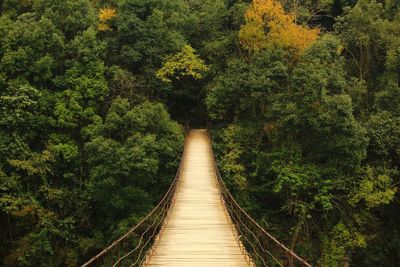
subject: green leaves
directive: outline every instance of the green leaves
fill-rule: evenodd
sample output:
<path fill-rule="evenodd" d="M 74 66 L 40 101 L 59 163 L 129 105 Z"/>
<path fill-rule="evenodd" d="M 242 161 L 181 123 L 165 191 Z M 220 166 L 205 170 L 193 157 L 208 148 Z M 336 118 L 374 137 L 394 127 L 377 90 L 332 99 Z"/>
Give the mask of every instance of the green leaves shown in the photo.
<path fill-rule="evenodd" d="M 384 159 L 387 161 L 396 160 L 400 155 L 400 137 L 399 139 L 400 131 L 400 119 L 394 116 L 388 112 L 379 112 L 379 113 L 371 115 L 366 123 L 366 127 L 368 127 L 368 134 L 370 138 L 369 152 L 371 157 L 372 157 L 376 160 Z"/>
<path fill-rule="evenodd" d="M 173 79 L 179 80 L 185 77 L 190 77 L 198 80 L 203 78 L 203 74 L 208 71 L 208 67 L 206 66 L 204 61 L 199 58 L 195 53 L 195 50 L 189 45 L 185 45 L 180 52 L 175 55 L 167 57 L 163 64 L 163 67 L 157 71 L 156 76 L 166 83 L 171 83 Z"/>
<path fill-rule="evenodd" d="M 140 213 L 149 208 L 158 194 L 164 190 L 173 175 L 173 170 L 178 164 L 175 156 L 180 153 L 183 142 L 181 130 L 177 124 L 172 122 L 161 104 L 144 103 L 133 108 L 126 99 L 117 98 L 112 105 L 103 124 L 97 126 L 91 137 L 91 141 L 85 145 L 85 150 L 88 156 L 88 163 L 90 171 L 89 189 L 98 209 L 107 217 L 108 223 L 128 218 L 130 214 Z"/>
<path fill-rule="evenodd" d="M 324 266 L 340 266 L 349 263 L 359 266 L 394 265 L 398 262 L 398 192 L 395 186 L 399 179 L 400 141 L 400 63 L 400 7 L 398 1 L 354 0 L 282 0 L 281 21 L 290 20 L 295 27 L 321 28 L 320 38 L 299 55 L 289 45 L 269 46 L 257 53 L 244 52 L 238 36 L 250 1 L 198 0 L 111 0 L 103 1 L 79 0 L 0 0 L 0 225 L 0 262 L 7 266 L 76 266 L 136 222 L 162 195 L 175 173 L 183 140 L 181 127 L 170 118 L 200 126 L 211 118 L 215 127 L 220 129 L 218 144 L 220 166 L 229 187 L 241 203 L 281 239 L 312 261 Z M 282 45 L 293 39 L 289 27 L 285 38 L 277 37 Z M 105 25 L 113 30 L 98 34 L 99 19 Z M 276 18 L 261 18 L 257 12 L 252 18 L 277 22 Z M 276 30 L 285 27 L 271 24 Z M 267 33 L 274 29 L 259 29 Z"/>
<path fill-rule="evenodd" d="M 227 62 L 227 69 L 212 82 L 209 86 L 209 92 L 206 100 L 208 108 L 213 119 L 231 121 L 237 118 L 255 118 L 262 115 L 267 109 L 269 104 L 272 100 L 269 96 L 274 92 L 278 92 L 283 89 L 283 84 L 287 76 L 287 66 L 285 66 L 286 59 L 281 50 L 269 51 L 254 55 L 250 63 L 243 59 L 233 59 Z"/>
<path fill-rule="evenodd" d="M 220 161 L 221 161 L 222 169 L 221 169 L 226 177 L 226 181 L 229 187 L 232 191 L 236 193 L 245 191 L 247 186 L 247 179 L 245 176 L 246 170 L 245 166 L 241 162 L 241 158 L 244 153 L 244 149 L 240 143 L 234 138 L 240 135 L 242 130 L 239 126 L 235 125 L 231 125 L 225 129 L 223 134 L 224 148 L 224 154 Z"/>
<path fill-rule="evenodd" d="M 363 201 L 368 208 L 375 208 L 383 205 L 388 204 L 394 199 L 394 196 L 397 191 L 397 187 L 393 184 L 392 180 L 388 175 L 384 174 L 376 174 L 376 171 L 369 166 L 366 166 L 363 171 L 362 176 L 358 188 L 352 195 L 350 200 L 350 204 L 354 206 Z"/>
<path fill-rule="evenodd" d="M 53 155 L 48 151 L 44 151 L 40 154 L 32 154 L 30 158 L 25 160 L 9 160 L 8 163 L 18 171 L 19 170 L 24 172 L 29 176 L 34 176 L 36 175 L 40 177 L 45 177 L 45 175 L 51 172 L 51 167 L 50 163 L 54 161 L 53 159 Z"/>
<path fill-rule="evenodd" d="M 9 84 L 11 86 L 0 95 L 0 125 L 5 129 L 21 133 L 24 131 L 33 131 L 38 129 L 44 121 L 40 116 L 44 109 L 40 102 L 42 95 L 40 91 L 36 89 L 26 82 L 15 81 Z M 26 135 L 34 135 L 34 131 L 30 133 L 26 133 Z"/>
<path fill-rule="evenodd" d="M 267 221 L 272 229 L 283 227 L 291 231 L 275 231 L 295 247 L 314 258 L 323 266 L 343 266 L 350 262 L 361 265 L 369 265 L 357 255 L 369 254 L 370 247 L 385 243 L 379 235 L 372 235 L 377 231 L 386 232 L 384 215 L 388 210 L 398 206 L 397 190 L 399 150 L 398 145 L 398 75 L 394 73 L 396 66 L 396 50 L 391 44 L 397 43 L 396 20 L 387 19 L 382 5 L 373 1 L 360 0 L 353 9 L 349 8 L 336 26 L 338 36 L 327 33 L 295 59 L 289 56 L 291 51 L 280 50 L 268 51 L 250 57 L 239 53 L 231 57 L 224 68 L 219 69 L 212 83 L 208 84 L 207 106 L 214 123 L 223 128 L 222 133 L 231 133 L 228 138 L 216 139 L 221 150 L 219 161 L 227 182 L 238 199 L 262 222 Z M 395 241 L 386 247 L 397 246 Z M 246 181 L 238 186 L 235 181 Z M 385 256 L 379 262 L 387 261 Z"/>
<path fill-rule="evenodd" d="M 152 0 L 130 0 L 124 2 L 119 9 L 119 14 L 117 20 L 118 38 L 117 42 L 122 51 L 119 57 L 125 65 L 131 69 L 140 69 L 140 65 L 135 64 L 140 62 L 149 64 L 151 68 L 158 67 L 161 63 L 164 54 L 172 54 L 180 50 L 185 43 L 183 35 L 183 28 L 186 24 L 188 11 L 186 3 L 180 0 L 176 1 L 169 0 L 161 2 Z"/>
<path fill-rule="evenodd" d="M 324 266 L 337 267 L 349 264 L 351 251 L 357 248 L 366 248 L 366 237 L 361 234 L 357 232 L 355 233 L 348 227 L 342 222 L 339 222 L 332 230 L 329 237 L 324 237 L 323 240 L 324 248 L 322 257 L 320 263 Z"/>

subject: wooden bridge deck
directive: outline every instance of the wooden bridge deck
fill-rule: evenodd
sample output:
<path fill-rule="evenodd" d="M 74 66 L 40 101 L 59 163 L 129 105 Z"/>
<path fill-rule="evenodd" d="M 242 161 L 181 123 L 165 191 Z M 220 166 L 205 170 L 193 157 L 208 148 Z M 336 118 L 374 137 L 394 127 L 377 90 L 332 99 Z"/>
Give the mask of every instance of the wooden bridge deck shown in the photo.
<path fill-rule="evenodd" d="M 235 231 L 222 201 L 213 165 L 212 152 L 210 148 L 209 139 L 206 130 L 192 130 L 189 134 L 180 178 L 170 214 L 144 266 L 205 267 L 227 266 L 231 267 L 240 266 L 252 266 L 237 240 Z"/>

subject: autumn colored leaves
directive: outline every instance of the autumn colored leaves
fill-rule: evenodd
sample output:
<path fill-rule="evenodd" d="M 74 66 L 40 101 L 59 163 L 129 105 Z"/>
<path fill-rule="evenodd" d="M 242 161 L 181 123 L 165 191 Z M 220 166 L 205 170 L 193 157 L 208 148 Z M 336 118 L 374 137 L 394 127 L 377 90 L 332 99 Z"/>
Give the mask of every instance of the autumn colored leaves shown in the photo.
<path fill-rule="evenodd" d="M 239 33 L 240 42 L 246 49 L 253 51 L 257 51 L 272 45 L 276 45 L 294 49 L 299 53 L 317 40 L 319 33 L 319 29 L 310 29 L 305 26 L 296 24 L 295 19 L 295 15 L 291 14 L 286 14 L 280 2 L 273 0 L 253 0 L 253 1 L 246 12 L 245 17 L 246 22 L 242 27 Z"/>
<path fill-rule="evenodd" d="M 279 0 L 253 0 L 249 6 L 245 14 L 245 23 L 241 28 L 239 35 L 239 40 L 244 49 L 254 52 L 273 46 L 278 46 L 290 49 L 296 54 L 300 54 L 305 49 L 314 43 L 317 39 L 319 35 L 319 29 L 310 29 L 304 25 L 300 25 L 296 23 L 296 14 L 287 14 Z M 198 57 L 195 50 L 188 44 L 177 53 L 166 58 L 161 69 L 156 73 L 157 77 L 166 83 L 171 83 L 172 79 L 179 80 L 187 75 L 195 79 L 201 79 L 208 68 L 203 60 Z M 98 29 L 103 32 L 111 30 L 110 26 L 110 21 L 117 16 L 117 9 L 105 7 L 99 10 L 99 20 Z"/>
<path fill-rule="evenodd" d="M 99 21 L 98 30 L 101 31 L 107 31 L 111 30 L 110 25 L 109 27 L 108 22 L 112 19 L 117 16 L 117 10 L 114 8 L 101 8 L 99 12 Z"/>
<path fill-rule="evenodd" d="M 155 75 L 165 83 L 171 83 L 172 79 L 179 80 L 185 77 L 190 77 L 197 80 L 202 79 L 204 75 L 209 69 L 205 64 L 205 62 L 196 54 L 194 49 L 189 45 L 185 45 L 180 52 L 175 55 L 167 57 L 162 68 Z"/>

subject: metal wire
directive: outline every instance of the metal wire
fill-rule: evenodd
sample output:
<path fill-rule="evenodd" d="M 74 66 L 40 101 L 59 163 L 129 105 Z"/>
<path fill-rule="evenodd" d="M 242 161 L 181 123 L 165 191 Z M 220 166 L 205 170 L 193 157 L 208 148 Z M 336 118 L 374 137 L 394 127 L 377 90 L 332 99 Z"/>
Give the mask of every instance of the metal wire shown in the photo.
<path fill-rule="evenodd" d="M 154 223 L 155 224 L 157 219 L 165 212 L 165 203 L 162 210 L 162 213 L 159 213 L 154 219 L 151 225 L 147 227 L 145 231 L 142 234 L 139 243 L 135 248 L 124 255 L 125 256 L 119 257 L 119 258 L 112 267 L 116 267 L 120 263 L 126 258 L 130 256 L 130 255 L 141 247 L 140 253 L 138 257 L 139 260 L 142 251 L 144 247 L 148 243 L 149 239 L 148 238 L 146 242 L 142 247 L 141 245 L 143 238 L 148 231 L 153 227 L 154 228 L 152 236 L 153 236 L 156 231 L 157 228 L 162 220 L 159 222 L 158 222 L 156 227 L 154 227 Z"/>
<path fill-rule="evenodd" d="M 255 250 L 253 250 L 262 261 L 265 267 L 267 265 L 265 261 L 260 255 L 255 248 L 253 242 L 248 241 L 248 238 L 243 233 L 241 230 L 241 227 L 238 227 L 241 226 L 243 226 L 254 238 L 257 242 L 261 250 L 269 255 L 278 265 L 283 267 L 282 263 L 275 257 L 274 257 L 272 253 L 265 249 L 264 248 L 257 236 L 255 235 L 253 231 L 251 231 L 247 225 L 243 222 L 238 213 L 235 209 L 228 209 L 231 210 L 238 216 L 238 220 L 241 222 L 239 223 L 236 219 L 235 222 L 240 226 L 237 226 L 236 225 L 236 229 L 238 229 L 242 235 L 249 243 L 253 248 Z"/>
<path fill-rule="evenodd" d="M 238 222 L 235 219 L 235 224 L 234 222 L 235 228 L 240 233 L 240 237 L 246 241 L 247 241 L 247 245 L 248 244 L 252 247 L 253 255 L 253 261 L 255 260 L 254 257 L 254 252 L 256 257 L 257 255 L 257 258 L 261 259 L 262 263 L 263 261 L 264 266 L 268 266 L 267 265 L 265 261 L 261 255 L 258 252 L 255 246 L 254 245 L 244 233 L 239 226 Z M 232 217 L 231 215 L 231 219 L 234 220 Z M 228 207 L 228 211 L 229 213 L 229 209 Z"/>
<path fill-rule="evenodd" d="M 172 183 L 167 192 L 155 208 L 135 226 L 132 228 L 124 235 L 98 254 L 82 265 L 81 267 L 94 267 L 107 265 L 108 266 L 118 266 L 123 260 L 131 255 L 140 248 L 140 253 L 136 257 L 136 263 L 142 260 L 142 254 L 146 256 L 151 247 L 146 248 L 158 233 L 160 224 L 164 221 L 168 213 L 169 208 L 171 205 L 180 175 L 182 169 L 182 165 L 187 141 L 188 129 L 186 131 L 184 150 L 180 159 L 180 162 L 178 170 Z M 130 241 L 135 244 L 134 237 L 141 235 L 139 242 L 133 250 L 126 252 L 125 250 L 130 248 L 125 247 L 124 244 L 128 244 Z M 153 234 L 148 238 L 146 238 L 146 242 L 142 245 L 142 241 L 147 233 L 153 227 Z M 160 220 L 155 227 L 154 223 L 158 217 Z M 150 226 L 145 227 L 143 226 L 151 222 Z M 119 255 L 114 255 L 116 251 Z M 122 253 L 123 257 L 119 257 Z M 155 216 L 155 220 L 153 216 Z M 144 254 L 144 250 L 146 250 Z"/>
<path fill-rule="evenodd" d="M 236 201 L 230 193 L 223 180 L 214 157 L 213 157 L 215 173 L 218 181 L 223 199 L 230 215 L 235 224 L 235 226 L 252 249 L 252 251 L 247 251 L 253 259 L 258 258 L 263 258 L 262 263 L 258 266 L 266 266 L 271 264 L 268 256 L 281 266 L 283 261 L 283 266 L 295 266 L 295 264 L 308 267 L 312 267 L 313 266 L 300 257 L 293 251 L 288 248 L 280 242 L 257 223 Z M 261 237 L 263 241 L 268 242 L 269 246 L 274 247 L 274 252 L 265 249 L 257 235 Z M 210 148 L 212 152 L 212 148 L 210 127 L 208 127 L 208 132 L 210 140 Z M 249 241 L 249 234 L 255 238 L 257 244 Z M 246 232 L 241 230 L 241 226 L 248 230 Z M 268 254 L 263 257 L 259 257 L 265 253 Z M 249 228 L 255 229 L 252 232 Z"/>
<path fill-rule="evenodd" d="M 81 267 L 98 266 L 119 266 L 123 263 L 128 266 L 142 265 L 151 250 L 154 241 L 159 233 L 163 223 L 168 216 L 182 168 L 183 158 L 185 154 L 184 150 L 182 155 L 180 164 L 176 176 L 167 192 L 157 206 L 137 225 L 130 230 L 123 236 L 97 255 L 87 262 Z M 246 250 L 248 255 L 257 266 L 270 266 L 274 263 L 280 266 L 301 266 L 312 267 L 311 265 L 281 243 L 264 229 L 253 219 L 245 212 L 235 200 L 227 188 L 220 174 L 215 159 L 213 163 L 222 198 L 230 218 L 238 233 L 238 238 Z M 129 250 L 129 243 L 137 244 L 134 249 Z M 208 131 L 211 149 L 212 150 L 210 130 Z M 185 148 L 186 148 L 188 130 L 185 139 Z M 139 241 L 134 239 L 140 235 Z M 135 253 L 138 249 L 140 253 Z M 148 232 L 152 235 L 147 236 Z"/>

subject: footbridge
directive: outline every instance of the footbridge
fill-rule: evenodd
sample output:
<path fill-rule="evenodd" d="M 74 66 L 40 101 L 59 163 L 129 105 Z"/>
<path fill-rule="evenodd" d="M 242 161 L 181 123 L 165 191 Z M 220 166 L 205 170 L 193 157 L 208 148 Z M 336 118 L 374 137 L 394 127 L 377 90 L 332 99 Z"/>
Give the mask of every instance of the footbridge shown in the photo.
<path fill-rule="evenodd" d="M 294 252 L 281 243 L 264 229 L 243 210 L 234 199 L 226 187 L 221 177 L 214 159 L 210 136 L 207 130 L 192 130 L 187 133 L 184 151 L 176 176 L 168 191 L 158 205 L 137 225 L 128 232 L 86 263 L 81 267 L 98 266 L 143 266 L 154 267 L 158 266 L 173 267 L 210 267 L 225 266 L 229 267 L 260 266 L 312 266 Z"/>

